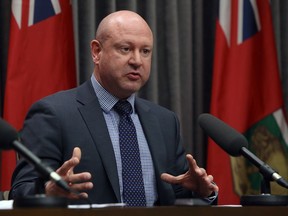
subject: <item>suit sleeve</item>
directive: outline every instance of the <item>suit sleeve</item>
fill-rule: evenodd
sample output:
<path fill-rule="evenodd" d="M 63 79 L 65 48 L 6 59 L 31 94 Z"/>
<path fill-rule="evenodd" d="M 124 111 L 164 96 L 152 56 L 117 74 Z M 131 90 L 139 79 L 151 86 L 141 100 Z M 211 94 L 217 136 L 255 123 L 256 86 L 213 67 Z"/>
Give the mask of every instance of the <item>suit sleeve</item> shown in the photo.
<path fill-rule="evenodd" d="M 23 129 L 20 133 L 20 141 L 30 150 L 37 156 L 41 159 L 44 164 L 49 165 L 53 169 L 57 169 L 63 162 L 61 155 L 61 140 L 59 135 L 60 131 L 59 123 L 52 109 L 45 103 L 42 101 L 34 104 L 31 108 L 25 120 Z M 44 192 L 44 186 L 45 180 L 35 171 L 33 166 L 25 161 L 27 160 L 20 157 L 20 159 L 17 163 L 16 169 L 14 171 L 12 178 L 12 186 L 9 195 L 11 199 L 24 196 L 31 195 Z"/>

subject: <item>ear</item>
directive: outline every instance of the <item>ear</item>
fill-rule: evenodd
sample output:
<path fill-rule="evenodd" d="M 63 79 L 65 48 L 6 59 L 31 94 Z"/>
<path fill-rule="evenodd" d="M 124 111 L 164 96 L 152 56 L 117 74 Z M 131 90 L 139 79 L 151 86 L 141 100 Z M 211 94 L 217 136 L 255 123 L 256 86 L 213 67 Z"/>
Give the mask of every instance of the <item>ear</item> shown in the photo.
<path fill-rule="evenodd" d="M 100 42 L 97 40 L 92 40 L 90 44 L 91 50 L 92 59 L 95 64 L 97 64 L 99 61 L 100 57 L 100 53 L 102 49 Z"/>

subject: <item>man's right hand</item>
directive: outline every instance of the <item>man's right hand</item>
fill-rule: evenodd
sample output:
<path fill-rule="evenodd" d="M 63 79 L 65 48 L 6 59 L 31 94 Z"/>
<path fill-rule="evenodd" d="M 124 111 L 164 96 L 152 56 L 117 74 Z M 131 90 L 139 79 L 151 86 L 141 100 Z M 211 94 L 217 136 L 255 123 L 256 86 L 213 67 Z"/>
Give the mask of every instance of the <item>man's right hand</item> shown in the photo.
<path fill-rule="evenodd" d="M 78 191 L 80 192 L 85 190 L 89 190 L 93 188 L 93 183 L 88 180 L 91 180 L 91 175 L 89 172 L 85 172 L 76 174 L 74 174 L 74 167 L 78 165 L 80 163 L 81 157 L 81 149 L 77 147 L 74 147 L 72 158 L 66 161 L 65 161 L 63 165 L 55 171 L 68 183 L 68 184 L 73 191 Z M 61 188 L 56 185 L 57 184 L 52 181 L 48 181 L 45 186 L 45 189 L 46 195 L 51 196 L 63 196 L 69 198 L 69 199 L 88 198 L 88 194 L 84 192 L 79 194 L 79 195 L 65 191 Z"/>

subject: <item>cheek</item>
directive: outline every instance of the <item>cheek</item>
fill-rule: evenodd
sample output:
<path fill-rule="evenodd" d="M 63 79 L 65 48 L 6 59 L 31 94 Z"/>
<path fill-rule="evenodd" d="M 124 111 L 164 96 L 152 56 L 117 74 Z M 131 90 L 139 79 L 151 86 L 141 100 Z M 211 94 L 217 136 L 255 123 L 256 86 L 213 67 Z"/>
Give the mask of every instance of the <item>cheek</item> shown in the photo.
<path fill-rule="evenodd" d="M 150 75 L 151 69 L 151 61 L 147 61 L 146 63 L 145 61 L 143 65 L 145 73 L 145 78 L 148 79 Z"/>
<path fill-rule="evenodd" d="M 111 83 L 117 82 L 116 80 L 120 79 L 121 77 L 121 70 L 118 63 L 114 61 L 107 61 L 105 62 L 103 61 L 99 68 L 99 74 L 103 83 L 104 81 L 106 84 Z"/>
<path fill-rule="evenodd" d="M 127 64 L 128 60 L 123 57 L 120 57 L 116 55 L 112 55 L 114 56 L 105 57 L 107 58 L 102 58 L 101 62 L 102 66 L 102 68 L 108 69 L 116 71 L 118 71 L 125 67 Z"/>
<path fill-rule="evenodd" d="M 99 63 L 99 67 L 100 73 L 112 73 L 111 71 L 115 70 L 114 68 L 116 67 L 115 62 L 115 61 L 110 60 L 114 58 L 104 57 L 104 56 L 100 59 Z"/>
<path fill-rule="evenodd" d="M 145 72 L 143 76 L 143 80 L 146 82 L 149 78 L 150 74 L 150 68 L 146 70 L 145 71 Z"/>

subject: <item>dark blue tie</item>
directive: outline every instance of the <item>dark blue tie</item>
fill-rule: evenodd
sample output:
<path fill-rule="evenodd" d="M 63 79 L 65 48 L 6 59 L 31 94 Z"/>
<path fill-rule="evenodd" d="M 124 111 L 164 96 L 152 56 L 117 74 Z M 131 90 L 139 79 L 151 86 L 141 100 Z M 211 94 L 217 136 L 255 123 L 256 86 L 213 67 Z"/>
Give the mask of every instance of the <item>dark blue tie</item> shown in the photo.
<path fill-rule="evenodd" d="M 119 138 L 122 166 L 123 193 L 123 201 L 129 206 L 146 206 L 146 203 L 144 187 L 142 172 L 140 156 L 138 143 L 137 139 L 136 130 L 132 120 L 130 116 L 132 112 L 132 106 L 128 101 L 124 100 L 119 100 L 114 107 L 114 108 L 120 117 L 119 128 Z"/>

